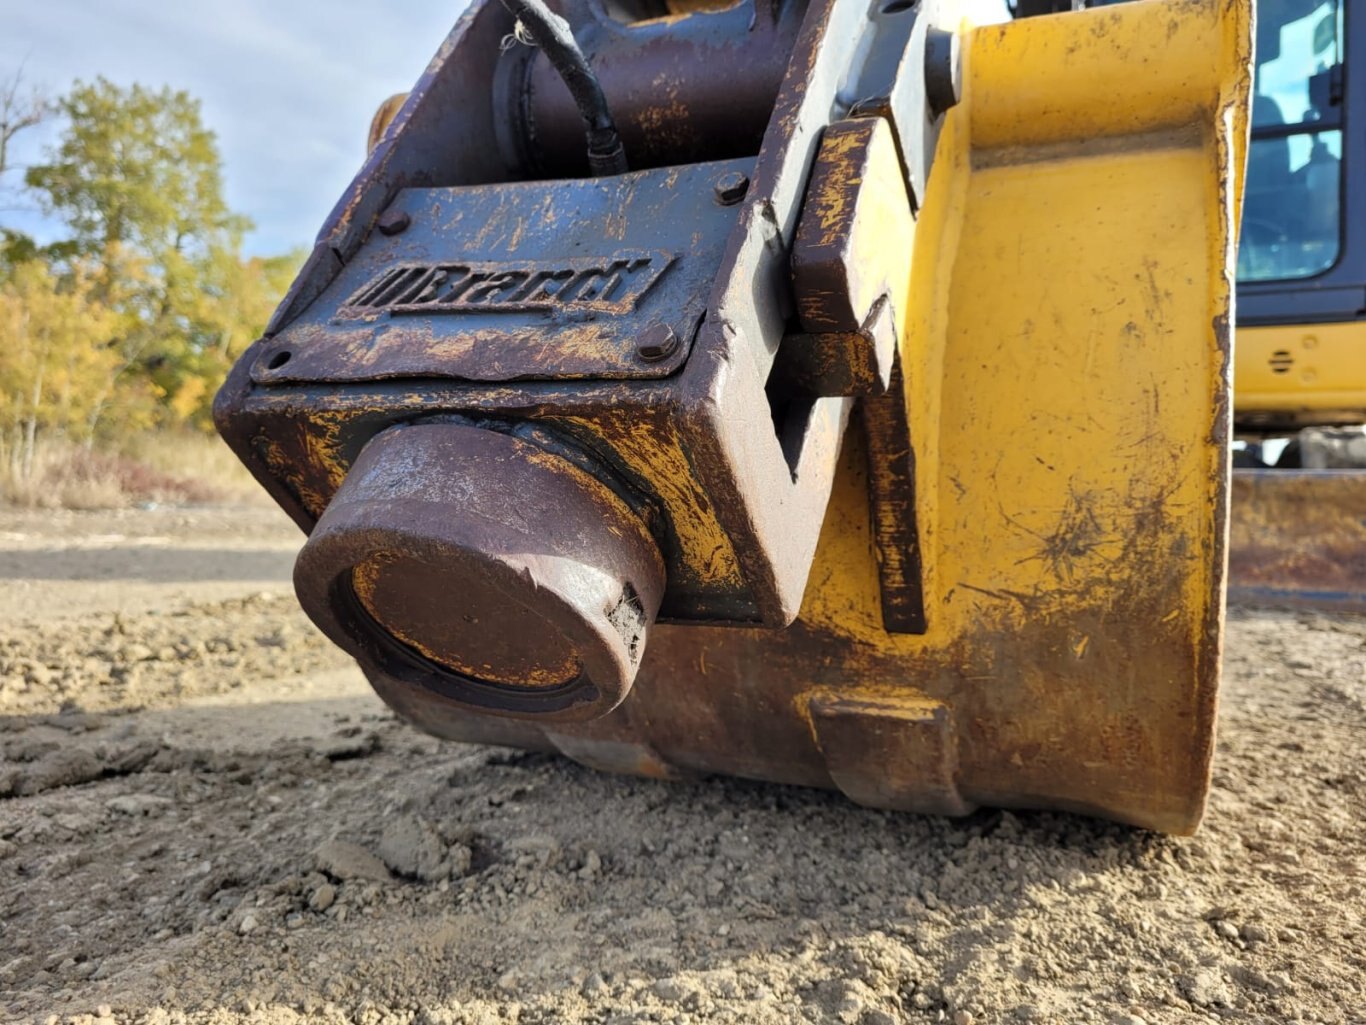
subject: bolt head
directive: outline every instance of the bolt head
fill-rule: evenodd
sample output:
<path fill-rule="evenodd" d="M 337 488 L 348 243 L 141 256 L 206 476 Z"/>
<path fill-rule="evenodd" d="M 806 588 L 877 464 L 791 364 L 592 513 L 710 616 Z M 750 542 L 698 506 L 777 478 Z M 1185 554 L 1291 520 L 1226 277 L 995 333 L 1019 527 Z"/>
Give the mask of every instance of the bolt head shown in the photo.
<path fill-rule="evenodd" d="M 385 236 L 392 236 L 402 233 L 411 225 L 411 217 L 406 211 L 396 210 L 389 210 L 382 214 L 377 223 L 378 230 Z"/>
<path fill-rule="evenodd" d="M 747 176 L 738 171 L 731 171 L 723 174 L 714 182 L 714 189 L 716 200 L 723 205 L 732 205 L 743 199 L 748 190 L 750 182 Z"/>
<path fill-rule="evenodd" d="M 679 347 L 679 340 L 673 329 L 665 323 L 658 322 L 645 329 L 637 342 L 637 353 L 641 360 L 652 363 L 661 361 L 672 355 Z"/>

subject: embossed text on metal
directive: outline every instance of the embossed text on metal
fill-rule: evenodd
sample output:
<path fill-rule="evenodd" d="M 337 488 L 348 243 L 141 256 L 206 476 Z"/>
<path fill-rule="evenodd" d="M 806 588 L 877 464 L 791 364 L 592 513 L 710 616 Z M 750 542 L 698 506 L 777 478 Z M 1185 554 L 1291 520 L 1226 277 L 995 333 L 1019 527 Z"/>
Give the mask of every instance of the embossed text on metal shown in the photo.
<path fill-rule="evenodd" d="M 358 290 L 341 306 L 341 313 L 435 313 L 545 311 L 589 311 L 628 314 L 674 260 L 673 255 L 662 251 L 626 250 L 603 257 L 577 257 L 540 261 L 405 262 L 387 267 Z"/>

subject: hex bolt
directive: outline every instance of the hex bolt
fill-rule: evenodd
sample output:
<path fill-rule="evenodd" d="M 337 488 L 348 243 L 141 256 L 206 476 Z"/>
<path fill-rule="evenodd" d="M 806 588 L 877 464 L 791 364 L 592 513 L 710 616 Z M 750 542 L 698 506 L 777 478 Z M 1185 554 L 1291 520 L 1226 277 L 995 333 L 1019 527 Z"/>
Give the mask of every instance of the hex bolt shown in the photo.
<path fill-rule="evenodd" d="M 402 233 L 411 225 L 411 217 L 406 211 L 398 210 L 389 210 L 382 214 L 377 223 L 378 230 L 385 236 L 392 236 Z"/>
<path fill-rule="evenodd" d="M 650 363 L 662 361 L 672 355 L 679 347 L 679 340 L 673 329 L 665 323 L 657 322 L 644 330 L 637 343 L 636 350 L 641 360 Z"/>
<path fill-rule="evenodd" d="M 750 183 L 748 177 L 739 171 L 730 171 L 719 177 L 714 184 L 715 199 L 722 205 L 732 205 L 739 202 L 746 195 Z"/>

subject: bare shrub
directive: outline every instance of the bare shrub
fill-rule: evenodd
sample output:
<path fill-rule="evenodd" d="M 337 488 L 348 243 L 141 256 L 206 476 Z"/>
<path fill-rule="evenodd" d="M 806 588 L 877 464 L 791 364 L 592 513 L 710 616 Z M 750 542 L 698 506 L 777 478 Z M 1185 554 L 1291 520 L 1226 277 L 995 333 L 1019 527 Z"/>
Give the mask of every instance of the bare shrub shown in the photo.
<path fill-rule="evenodd" d="M 10 463 L 0 470 L 0 501 L 22 506 L 42 508 L 101 509 L 133 507 L 154 504 L 187 505 L 259 502 L 259 489 L 220 440 L 202 435 L 144 435 L 129 441 L 123 451 L 99 451 L 59 441 L 38 445 L 29 473 Z"/>

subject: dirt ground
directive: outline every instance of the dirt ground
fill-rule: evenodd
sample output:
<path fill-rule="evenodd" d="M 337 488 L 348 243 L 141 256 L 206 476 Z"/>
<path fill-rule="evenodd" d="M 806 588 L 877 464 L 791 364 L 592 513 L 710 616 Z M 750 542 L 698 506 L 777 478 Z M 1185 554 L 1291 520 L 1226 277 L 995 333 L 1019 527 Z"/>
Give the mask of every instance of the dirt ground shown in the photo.
<path fill-rule="evenodd" d="M 1366 620 L 1239 609 L 1230 614 L 1221 742 L 1209 815 L 1198 838 L 1175 840 L 1069 815 L 981 812 L 962 821 L 869 812 L 828 793 L 726 780 L 683 785 L 602 776 L 558 758 L 435 742 L 396 721 L 297 610 L 288 581 L 298 533 L 272 509 L 0 514 L 0 1012 L 3 1022 L 424 1025 L 515 1023 L 968 1023 L 1366 1022 Z"/>

